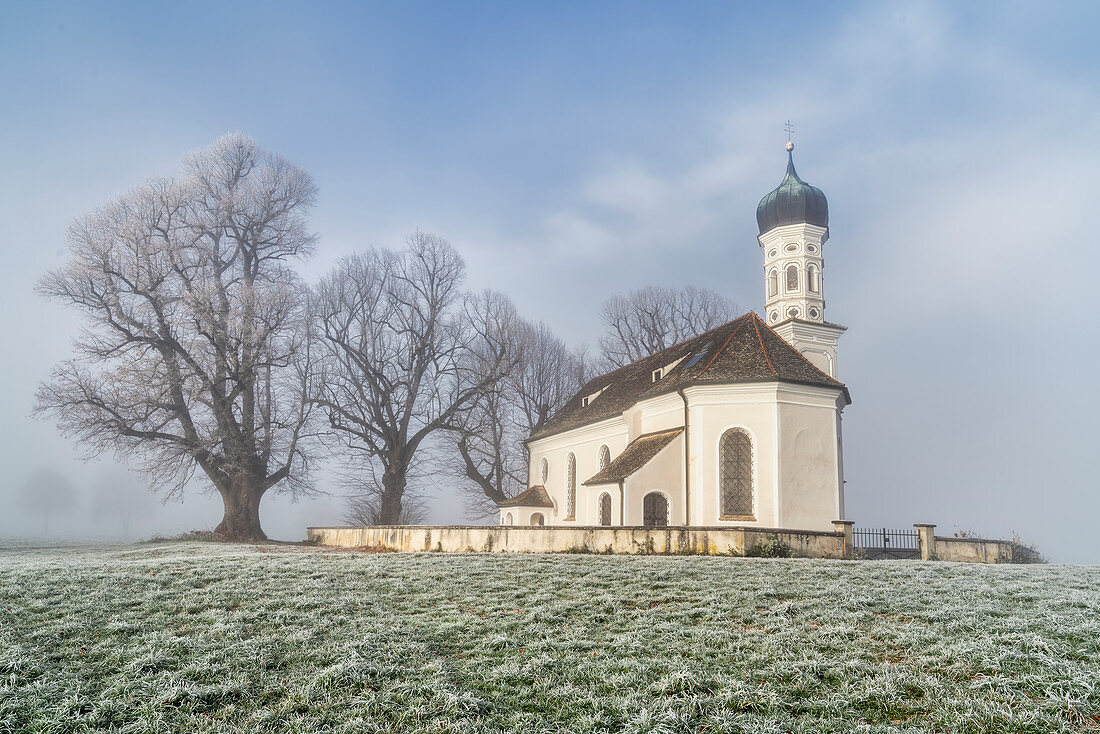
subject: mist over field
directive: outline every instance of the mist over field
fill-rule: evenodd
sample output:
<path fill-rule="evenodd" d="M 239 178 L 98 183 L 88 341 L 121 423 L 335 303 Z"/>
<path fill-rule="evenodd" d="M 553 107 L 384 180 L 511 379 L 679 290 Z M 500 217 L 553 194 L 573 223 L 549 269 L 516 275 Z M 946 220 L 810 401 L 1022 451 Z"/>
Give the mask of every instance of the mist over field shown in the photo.
<path fill-rule="evenodd" d="M 129 540 L 215 526 L 222 502 L 197 476 L 181 500 L 162 504 L 126 458 L 104 453 L 85 463 L 83 449 L 58 435 L 54 421 L 31 419 L 35 391 L 81 330 L 79 316 L 35 295 L 34 283 L 65 262 L 68 224 L 152 177 L 176 175 L 185 154 L 237 129 L 310 173 L 319 189 L 309 224 L 318 237 L 315 255 L 297 269 L 312 284 L 342 257 L 371 246 L 396 247 L 417 227 L 449 239 L 466 261 L 469 289 L 497 288 L 512 298 L 524 318 L 543 321 L 571 346 L 597 343 L 602 300 L 647 285 L 705 287 L 759 311 L 764 295 L 754 216 L 757 201 L 783 178 L 786 119 L 794 121 L 798 173 L 829 196 L 831 237 L 825 251 L 826 318 L 849 326 L 839 346 L 839 373 L 855 400 L 844 414 L 846 512 L 860 526 L 908 527 L 918 521 L 999 538 L 1015 532 L 1057 562 L 1100 563 L 1094 528 L 1100 505 L 1095 463 L 1098 346 L 1094 280 L 1100 264 L 1092 223 L 1100 130 L 1100 7 L 1093 3 L 787 3 L 772 6 L 701 3 L 301 5 L 92 5 L 64 3 L 0 5 L 0 173 L 0 319 L 7 342 L 0 360 L 0 536 Z M 265 497 L 260 516 L 269 538 L 301 540 L 306 525 L 339 524 L 344 510 L 336 467 L 319 467 L 314 498 Z M 453 477 L 419 476 L 431 523 L 471 522 Z"/>

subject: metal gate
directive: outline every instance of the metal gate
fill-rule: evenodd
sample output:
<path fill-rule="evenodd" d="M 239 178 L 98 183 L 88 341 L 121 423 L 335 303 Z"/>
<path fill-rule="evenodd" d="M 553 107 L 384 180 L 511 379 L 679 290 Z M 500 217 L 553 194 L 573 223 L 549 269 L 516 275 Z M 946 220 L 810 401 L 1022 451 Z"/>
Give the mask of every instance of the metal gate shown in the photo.
<path fill-rule="evenodd" d="M 920 539 L 918 530 L 902 530 L 882 528 L 853 528 L 853 535 L 854 545 L 861 557 L 874 560 L 881 559 L 920 559 Z"/>

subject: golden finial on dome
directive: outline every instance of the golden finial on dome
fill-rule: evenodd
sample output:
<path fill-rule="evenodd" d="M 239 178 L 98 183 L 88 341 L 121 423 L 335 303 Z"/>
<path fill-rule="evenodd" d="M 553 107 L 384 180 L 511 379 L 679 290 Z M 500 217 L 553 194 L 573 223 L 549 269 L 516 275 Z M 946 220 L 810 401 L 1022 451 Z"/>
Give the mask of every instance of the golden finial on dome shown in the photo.
<path fill-rule="evenodd" d="M 786 149 L 788 152 L 793 150 L 794 146 L 794 144 L 791 140 L 786 143 Z"/>

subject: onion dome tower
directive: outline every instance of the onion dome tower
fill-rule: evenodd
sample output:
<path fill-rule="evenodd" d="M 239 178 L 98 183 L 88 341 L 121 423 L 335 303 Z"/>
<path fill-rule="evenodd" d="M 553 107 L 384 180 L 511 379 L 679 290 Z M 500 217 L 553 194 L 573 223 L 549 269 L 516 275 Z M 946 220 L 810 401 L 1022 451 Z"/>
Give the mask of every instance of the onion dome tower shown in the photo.
<path fill-rule="evenodd" d="M 764 252 L 765 302 L 765 320 L 771 327 L 824 373 L 836 379 L 836 344 L 845 327 L 824 321 L 825 303 L 823 288 L 823 247 L 829 236 L 828 202 L 823 192 L 799 178 L 793 162 L 793 142 L 787 141 L 788 163 L 785 177 L 777 187 L 762 198 L 757 208 L 758 240 Z"/>

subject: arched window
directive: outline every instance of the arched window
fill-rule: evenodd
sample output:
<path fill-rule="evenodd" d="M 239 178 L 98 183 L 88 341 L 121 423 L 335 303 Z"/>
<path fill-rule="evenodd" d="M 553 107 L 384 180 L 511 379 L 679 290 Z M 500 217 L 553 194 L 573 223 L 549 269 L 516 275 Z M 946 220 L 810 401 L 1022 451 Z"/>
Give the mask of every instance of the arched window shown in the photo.
<path fill-rule="evenodd" d="M 570 453 L 567 458 L 566 479 L 566 519 L 574 519 L 576 507 L 576 459 L 574 454 Z"/>
<path fill-rule="evenodd" d="M 793 264 L 786 267 L 786 291 L 794 291 L 798 289 L 799 285 L 799 280 L 798 267 Z"/>
<path fill-rule="evenodd" d="M 530 526 L 545 526 L 545 521 L 544 517 L 542 513 L 532 513 L 530 520 Z"/>
<path fill-rule="evenodd" d="M 602 526 L 611 526 L 612 501 L 610 495 L 606 492 L 600 495 L 598 510 L 599 524 Z"/>
<path fill-rule="evenodd" d="M 820 293 L 820 277 L 819 270 L 814 264 L 808 265 L 807 274 L 808 288 L 810 292 L 816 293 Z"/>
<path fill-rule="evenodd" d="M 509 525 L 507 526 L 513 525 L 513 516 L 510 512 L 506 514 L 504 520 L 504 525 Z"/>
<path fill-rule="evenodd" d="M 720 516 L 724 519 L 749 519 L 754 517 L 754 490 L 752 444 L 751 439 L 745 431 L 738 429 L 730 429 L 724 433 L 720 440 L 719 457 Z"/>
<path fill-rule="evenodd" d="M 666 527 L 668 524 L 668 505 L 667 500 L 664 495 L 658 492 L 651 492 L 643 497 L 643 525 L 647 527 Z"/>
<path fill-rule="evenodd" d="M 774 269 L 770 271 L 768 278 L 768 296 L 773 297 L 777 295 L 778 291 L 778 272 Z"/>
<path fill-rule="evenodd" d="M 545 486 L 548 476 L 548 471 L 549 467 L 548 460 L 544 457 L 541 461 L 540 471 L 541 477 L 541 481 Z"/>
<path fill-rule="evenodd" d="M 599 449 L 598 462 L 598 470 L 602 471 L 604 469 L 610 464 L 611 460 L 610 451 L 608 446 L 604 445 Z"/>

